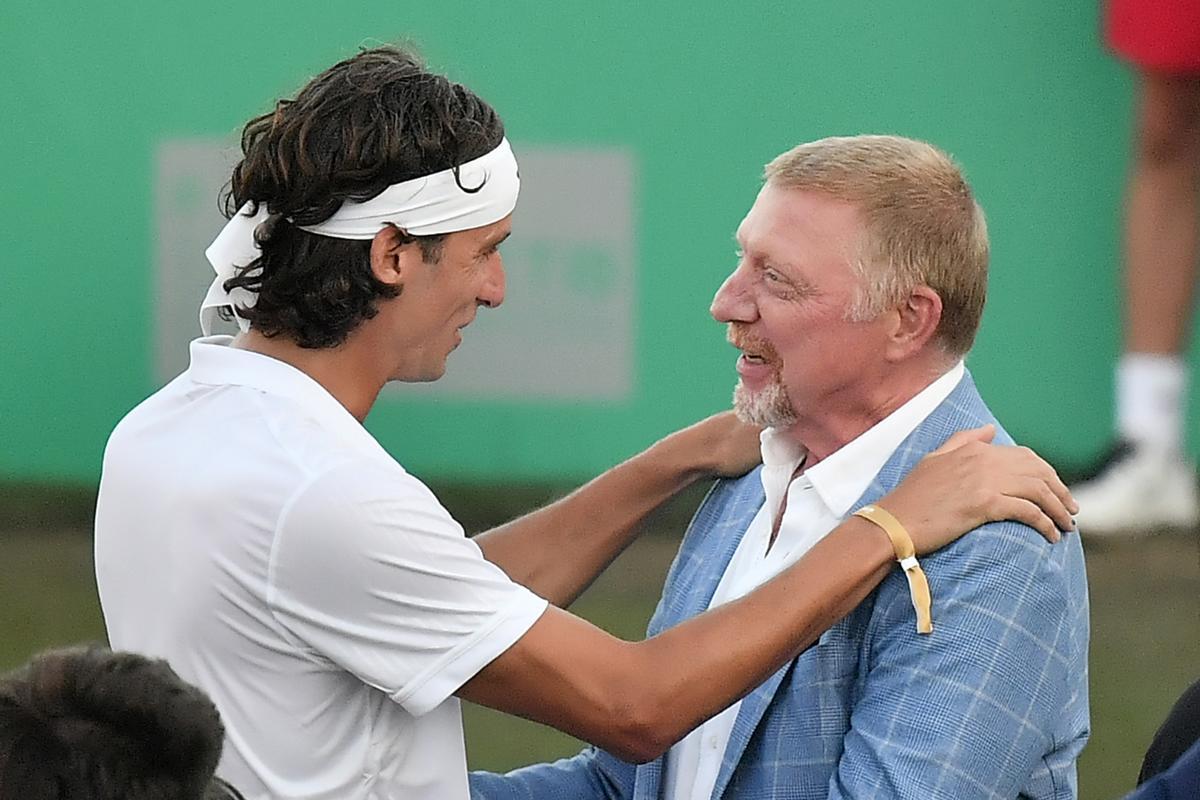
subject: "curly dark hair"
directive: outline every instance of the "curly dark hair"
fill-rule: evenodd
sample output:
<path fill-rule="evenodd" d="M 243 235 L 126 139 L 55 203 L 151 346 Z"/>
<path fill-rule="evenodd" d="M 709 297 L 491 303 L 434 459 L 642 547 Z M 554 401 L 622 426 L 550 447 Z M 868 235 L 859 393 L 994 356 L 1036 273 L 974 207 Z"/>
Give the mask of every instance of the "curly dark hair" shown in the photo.
<path fill-rule="evenodd" d="M 66 797 L 88 800 L 211 800 L 240 797 L 233 788 L 213 777 L 222 749 L 224 730 L 215 706 L 204 693 L 181 680 L 166 662 L 95 646 L 48 651 L 18 670 L 0 678 L 0 800 L 55 800 Z"/>
<path fill-rule="evenodd" d="M 353 329 L 377 313 L 377 300 L 397 296 L 401 289 L 383 284 L 371 272 L 369 257 L 371 242 L 336 239 L 302 231 L 296 226 L 317 224 L 333 215 L 345 200 L 368 201 L 393 184 L 456 167 L 494 150 L 504 136 L 503 124 L 493 108 L 467 88 L 428 71 L 416 56 L 393 46 L 365 50 L 317 75 L 292 99 L 279 100 L 274 110 L 248 121 L 242 135 L 243 160 L 234 168 L 223 211 L 229 219 L 248 201 L 254 214 L 264 202 L 271 216 L 254 234 L 263 254 L 225 283 L 226 290 L 242 287 L 258 294 L 254 308 L 236 308 L 236 313 L 269 338 L 280 334 L 309 349 L 341 345 Z M 413 237 L 402 231 L 403 241 L 417 241 L 426 262 L 437 262 L 445 235 Z M 465 192 L 479 189 L 460 185 Z"/>

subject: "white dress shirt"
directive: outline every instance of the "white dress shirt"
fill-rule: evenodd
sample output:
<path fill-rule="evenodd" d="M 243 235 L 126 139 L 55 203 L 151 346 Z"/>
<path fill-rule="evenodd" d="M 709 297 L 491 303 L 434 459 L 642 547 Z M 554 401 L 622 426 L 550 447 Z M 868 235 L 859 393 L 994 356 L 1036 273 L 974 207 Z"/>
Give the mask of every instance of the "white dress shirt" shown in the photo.
<path fill-rule="evenodd" d="M 229 347 L 229 336 L 193 341 L 190 369 L 132 411 L 116 428 L 106 449 L 96 517 L 96 572 L 104 615 L 113 647 L 161 657 L 213 698 L 225 722 L 227 738 L 219 772 L 251 800 L 467 800 L 468 792 L 461 715 L 454 691 L 527 632 L 547 605 L 490 563 L 422 483 L 406 472 L 326 390 L 301 371 L 267 356 Z"/>
<path fill-rule="evenodd" d="M 740 598 L 796 562 L 823 537 L 837 527 L 904 439 L 944 400 L 963 377 L 964 365 L 960 362 L 880 422 L 820 462 L 795 475 L 805 456 L 803 448 L 769 428 L 761 436 L 763 463 L 761 474 L 766 500 L 746 530 L 710 601 L 710 609 Z M 669 800 L 710 800 L 740 706 L 740 700 L 695 729 L 667 753 L 663 796 Z M 770 544 L 771 531 L 782 508 L 783 515 L 775 542 Z"/>

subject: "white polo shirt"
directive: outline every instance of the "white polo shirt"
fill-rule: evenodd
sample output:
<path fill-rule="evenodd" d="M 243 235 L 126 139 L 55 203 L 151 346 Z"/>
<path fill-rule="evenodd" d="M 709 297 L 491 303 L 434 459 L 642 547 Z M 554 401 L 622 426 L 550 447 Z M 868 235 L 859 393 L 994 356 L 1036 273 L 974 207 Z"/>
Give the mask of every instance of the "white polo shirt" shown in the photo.
<path fill-rule="evenodd" d="M 219 773 L 252 800 L 282 798 L 312 800 L 462 800 L 469 798 L 460 711 L 454 691 L 523 635 L 546 609 L 546 603 L 489 563 L 423 483 L 408 474 L 336 400 L 303 372 L 270 357 L 230 347 L 231 338 L 214 336 L 191 343 L 191 368 L 133 410 L 114 430 L 105 453 L 96 520 L 96 569 L 102 607 L 112 647 L 166 658 L 183 677 L 208 691 L 222 714 L 228 735 Z"/>
<path fill-rule="evenodd" d="M 819 463 L 795 475 L 806 453 L 803 448 L 768 428 L 762 434 L 764 503 L 744 534 L 710 601 L 710 609 L 744 596 L 792 565 L 841 522 L 902 442 L 943 402 L 963 377 L 965 369 L 961 361 L 894 412 Z M 665 800 L 710 800 L 740 706 L 740 700 L 702 724 L 669 750 L 665 760 Z M 771 528 L 783 510 L 775 542 L 770 544 Z"/>

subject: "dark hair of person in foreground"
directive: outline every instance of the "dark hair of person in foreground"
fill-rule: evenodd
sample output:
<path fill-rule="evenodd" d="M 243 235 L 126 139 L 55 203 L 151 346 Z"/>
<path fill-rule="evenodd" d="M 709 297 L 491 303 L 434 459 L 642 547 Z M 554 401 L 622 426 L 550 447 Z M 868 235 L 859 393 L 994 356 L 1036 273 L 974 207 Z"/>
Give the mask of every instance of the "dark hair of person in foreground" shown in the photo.
<path fill-rule="evenodd" d="M 0 677 L 0 800 L 242 800 L 239 792 L 213 776 L 223 745 L 223 726 L 215 706 L 203 692 L 181 680 L 166 662 L 93 646 L 46 651 L 15 671 Z"/>

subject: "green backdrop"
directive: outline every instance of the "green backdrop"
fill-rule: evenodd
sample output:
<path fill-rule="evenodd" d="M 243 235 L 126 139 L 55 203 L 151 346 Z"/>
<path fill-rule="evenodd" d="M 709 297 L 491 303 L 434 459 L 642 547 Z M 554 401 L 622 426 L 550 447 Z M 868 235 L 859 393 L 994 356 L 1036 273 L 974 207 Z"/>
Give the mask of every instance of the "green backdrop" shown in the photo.
<path fill-rule="evenodd" d="M 1129 80 L 1100 44 L 1094 5 L 1021 0 L 894 2 L 887 0 L 813 0 L 803 3 L 403 3 L 72 3 L 9 1 L 0 15 L 3 182 L 0 234 L 0 478 L 95 481 L 105 438 L 120 416 L 153 389 L 153 153 L 163 139 L 233 136 L 242 122 L 364 42 L 412 40 L 433 66 L 474 87 L 500 110 L 515 143 L 625 149 L 637 165 L 633 390 L 617 401 L 473 400 L 388 395 L 368 421 L 376 435 L 417 474 L 472 479 L 544 479 L 586 475 L 622 457 L 667 430 L 727 405 L 733 378 L 733 352 L 707 314 L 708 300 L 733 263 L 732 231 L 754 198 L 763 162 L 799 141 L 836 133 L 893 132 L 928 139 L 956 155 L 988 214 L 994 243 L 991 291 L 982 333 L 969 363 L 987 398 L 1015 436 L 1070 464 L 1084 460 L 1102 446 L 1110 421 L 1111 363 L 1119 341 L 1117 286 L 1118 212 L 1128 140 Z M 562 203 L 587 203 L 585 189 Z"/>

